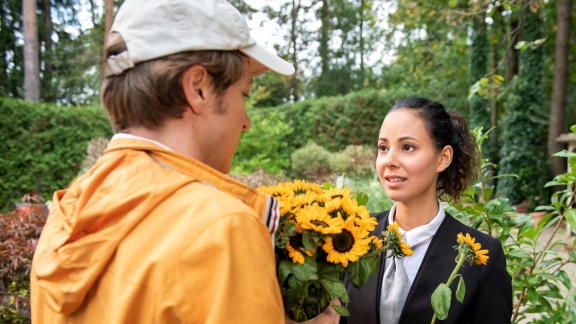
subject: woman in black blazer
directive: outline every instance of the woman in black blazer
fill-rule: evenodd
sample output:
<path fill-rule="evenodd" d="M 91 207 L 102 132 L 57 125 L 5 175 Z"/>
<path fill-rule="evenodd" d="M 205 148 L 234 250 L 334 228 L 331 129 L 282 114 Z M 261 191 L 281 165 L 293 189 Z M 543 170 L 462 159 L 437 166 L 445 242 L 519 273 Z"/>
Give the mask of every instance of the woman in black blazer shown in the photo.
<path fill-rule="evenodd" d="M 512 311 L 512 291 L 511 278 L 506 269 L 506 262 L 502 247 L 498 240 L 461 223 L 443 210 L 440 200 L 457 199 L 469 185 L 475 181 L 478 167 L 478 155 L 475 141 L 468 128 L 466 121 L 457 113 L 447 112 L 440 103 L 421 98 L 407 98 L 396 103 L 388 113 L 380 129 L 376 167 L 380 181 L 389 198 L 396 202 L 392 209 L 376 215 L 379 223 L 373 234 L 380 236 L 391 221 L 396 221 L 405 239 L 413 246 L 415 255 L 402 259 L 410 286 L 403 307 L 400 296 L 385 297 L 390 292 L 383 279 L 387 268 L 393 265 L 393 259 L 382 256 L 379 263 L 379 271 L 360 290 L 348 284 L 350 316 L 341 318 L 341 323 L 362 324 L 380 323 L 385 324 L 405 323 L 410 324 L 430 323 L 433 316 L 431 296 L 438 285 L 446 282 L 455 265 L 455 259 L 458 253 L 455 249 L 457 235 L 469 233 L 485 249 L 489 249 L 487 265 L 466 264 L 459 270 L 465 281 L 466 291 L 463 304 L 456 300 L 453 292 L 449 315 L 443 322 L 437 319 L 436 323 L 510 323 Z M 391 311 L 389 299 L 399 302 L 398 312 Z M 451 287 L 454 292 L 457 281 L 455 279 Z"/>

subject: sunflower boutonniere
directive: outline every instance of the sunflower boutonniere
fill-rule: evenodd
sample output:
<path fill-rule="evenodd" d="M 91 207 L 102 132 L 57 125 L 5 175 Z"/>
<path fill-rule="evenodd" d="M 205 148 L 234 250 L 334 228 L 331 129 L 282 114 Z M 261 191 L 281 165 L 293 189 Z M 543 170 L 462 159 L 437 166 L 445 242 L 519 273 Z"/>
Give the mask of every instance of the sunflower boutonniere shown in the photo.
<path fill-rule="evenodd" d="M 304 321 L 314 317 L 320 313 L 330 304 L 342 316 L 349 315 L 347 308 L 348 296 L 343 280 L 346 273 L 353 286 L 362 287 L 377 270 L 378 260 L 377 256 L 386 250 L 401 251 L 396 256 L 410 255 L 411 251 L 406 243 L 401 241 L 401 236 L 389 228 L 383 235 L 384 240 L 370 234 L 376 227 L 377 223 L 366 208 L 367 196 L 362 193 L 354 195 L 352 189 L 343 187 L 343 176 L 338 178 L 336 186 L 329 184 L 319 185 L 301 180 L 281 183 L 275 186 L 264 186 L 259 189 L 279 200 L 281 217 L 279 228 L 275 236 L 275 253 L 277 264 L 277 272 L 286 313 L 293 320 Z M 337 298 L 343 305 L 333 304 Z"/>
<path fill-rule="evenodd" d="M 466 260 L 471 265 L 475 263 L 479 265 L 486 265 L 489 258 L 488 254 L 489 250 L 481 250 L 481 243 L 476 243 L 475 238 L 471 237 L 469 233 L 464 234 L 460 233 L 457 236 L 457 243 L 459 244 L 453 247 L 459 252 L 456 258 L 456 265 L 453 271 L 449 277 L 447 283 L 441 283 L 436 289 L 432 295 L 431 301 L 434 313 L 431 323 L 435 323 L 437 318 L 443 320 L 447 318 L 452 296 L 452 292 L 449 287 L 455 278 L 459 276 L 459 280 L 456 291 L 456 298 L 459 302 L 463 302 L 465 293 L 465 285 L 463 277 L 458 273 Z"/>

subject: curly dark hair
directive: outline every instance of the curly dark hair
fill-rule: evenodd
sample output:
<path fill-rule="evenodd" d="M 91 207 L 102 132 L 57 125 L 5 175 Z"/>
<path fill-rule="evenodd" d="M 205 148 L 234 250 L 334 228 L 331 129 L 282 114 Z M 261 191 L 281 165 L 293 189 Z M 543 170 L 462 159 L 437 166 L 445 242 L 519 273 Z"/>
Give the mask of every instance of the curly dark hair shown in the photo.
<path fill-rule="evenodd" d="M 468 124 L 464 117 L 456 112 L 452 111 L 447 111 L 441 103 L 429 100 L 425 98 L 412 97 L 400 100 L 390 109 L 389 113 L 395 110 L 404 109 L 408 109 L 414 111 L 424 122 L 427 131 L 435 145 L 435 148 L 439 153 L 445 146 L 450 145 L 453 150 L 453 158 L 449 167 L 438 175 L 437 190 L 439 198 L 445 200 L 453 199 L 457 202 L 461 194 L 471 185 L 476 181 L 479 170 L 479 155 L 477 146 L 474 138 L 469 129 Z"/>

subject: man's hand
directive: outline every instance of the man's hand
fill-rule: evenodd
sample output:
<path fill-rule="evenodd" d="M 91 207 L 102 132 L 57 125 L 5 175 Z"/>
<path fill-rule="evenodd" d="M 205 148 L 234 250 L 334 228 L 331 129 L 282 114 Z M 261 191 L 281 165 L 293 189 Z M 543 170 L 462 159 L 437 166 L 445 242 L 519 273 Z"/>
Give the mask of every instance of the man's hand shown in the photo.
<path fill-rule="evenodd" d="M 294 324 L 298 323 L 307 324 L 338 324 L 340 320 L 340 314 L 339 316 L 330 304 L 322 313 L 315 317 L 307 321 L 303 322 L 296 322 L 292 320 L 285 316 L 285 324 Z M 334 304 L 341 305 L 341 303 L 339 300 L 335 300 Z"/>

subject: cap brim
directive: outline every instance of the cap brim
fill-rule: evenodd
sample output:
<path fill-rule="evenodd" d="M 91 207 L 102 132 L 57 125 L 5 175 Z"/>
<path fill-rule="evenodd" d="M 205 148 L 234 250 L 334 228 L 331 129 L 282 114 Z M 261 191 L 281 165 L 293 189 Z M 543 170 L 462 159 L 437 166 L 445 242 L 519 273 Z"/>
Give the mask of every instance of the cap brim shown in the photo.
<path fill-rule="evenodd" d="M 239 50 L 251 58 L 251 68 L 252 76 L 257 76 L 262 74 L 270 70 L 283 75 L 291 75 L 295 73 L 295 68 L 288 62 L 261 46 L 257 44 L 256 45 L 249 47 L 241 49 Z"/>

